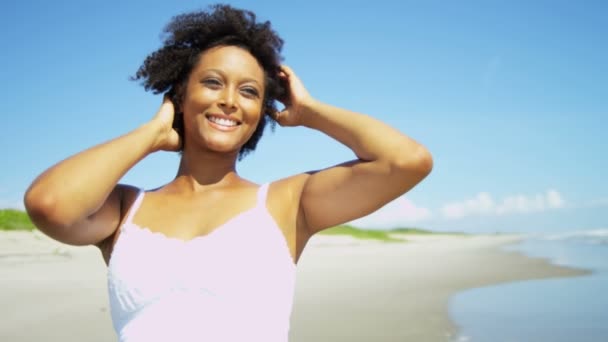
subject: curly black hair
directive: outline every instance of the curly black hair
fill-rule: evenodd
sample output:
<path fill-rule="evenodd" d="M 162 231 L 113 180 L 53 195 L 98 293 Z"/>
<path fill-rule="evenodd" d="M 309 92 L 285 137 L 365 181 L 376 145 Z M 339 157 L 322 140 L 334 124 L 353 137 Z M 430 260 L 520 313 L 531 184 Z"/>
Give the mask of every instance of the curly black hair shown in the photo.
<path fill-rule="evenodd" d="M 175 106 L 176 110 L 173 126 L 181 137 L 182 145 L 179 150 L 183 150 L 184 134 L 183 114 L 181 110 L 182 100 L 188 78 L 203 52 L 216 46 L 238 46 L 250 52 L 262 66 L 265 76 L 265 93 L 261 119 L 251 138 L 246 142 L 239 152 L 239 160 L 255 148 L 263 133 L 265 126 L 269 121 L 274 129 L 276 122 L 272 115 L 277 111 L 275 100 L 283 98 L 286 90 L 285 84 L 278 76 L 282 59 L 281 52 L 283 41 L 272 28 L 269 21 L 257 23 L 255 14 L 250 11 L 234 8 L 228 5 L 217 4 L 210 6 L 210 11 L 198 11 L 174 16 L 164 30 L 163 46 L 146 57 L 145 60 L 131 80 L 140 80 L 146 91 L 151 90 L 156 94 L 167 93 Z"/>

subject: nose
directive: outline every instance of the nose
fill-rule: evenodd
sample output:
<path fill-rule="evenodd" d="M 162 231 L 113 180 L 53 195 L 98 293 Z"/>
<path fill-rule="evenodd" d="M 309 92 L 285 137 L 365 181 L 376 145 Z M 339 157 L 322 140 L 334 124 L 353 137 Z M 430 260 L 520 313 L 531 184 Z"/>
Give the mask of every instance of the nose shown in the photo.
<path fill-rule="evenodd" d="M 219 105 L 221 108 L 232 109 L 235 107 L 235 91 L 228 87 L 226 88 L 225 88 L 220 97 L 219 101 Z"/>

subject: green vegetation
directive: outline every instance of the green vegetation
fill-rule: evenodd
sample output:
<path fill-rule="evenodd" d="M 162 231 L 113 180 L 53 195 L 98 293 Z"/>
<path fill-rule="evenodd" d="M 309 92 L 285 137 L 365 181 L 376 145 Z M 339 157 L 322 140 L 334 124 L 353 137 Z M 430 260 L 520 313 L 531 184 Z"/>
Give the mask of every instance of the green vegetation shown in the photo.
<path fill-rule="evenodd" d="M 423 229 L 415 228 L 397 228 L 389 230 L 391 233 L 406 234 L 431 234 L 452 235 L 466 235 L 465 233 L 461 232 L 450 232 L 448 231 L 444 232 L 432 231 Z"/>
<path fill-rule="evenodd" d="M 321 231 L 319 234 L 324 235 L 346 235 L 361 239 L 367 239 L 378 240 L 388 242 L 405 242 L 404 238 L 398 239 L 390 234 L 397 234 L 401 235 L 405 234 L 418 235 L 445 234 L 450 235 L 464 235 L 463 233 L 447 232 L 436 232 L 428 230 L 416 228 L 397 228 L 386 230 L 363 229 L 347 225 L 341 225 Z"/>
<path fill-rule="evenodd" d="M 9 209 L 0 209 L 0 230 L 25 230 L 30 231 L 35 229 L 34 225 L 31 221 L 28 215 L 24 212 L 19 210 Z"/>
<path fill-rule="evenodd" d="M 438 233 L 432 231 L 416 228 L 395 228 L 388 231 L 392 233 L 407 234 L 436 234 Z"/>
<path fill-rule="evenodd" d="M 390 231 L 383 230 L 379 230 L 363 229 L 357 228 L 347 225 L 341 225 L 321 231 L 319 234 L 326 235 L 346 235 L 361 239 L 367 239 L 378 240 L 388 242 L 403 242 L 403 240 L 394 238 L 390 236 Z"/>
<path fill-rule="evenodd" d="M 318 233 L 324 235 L 345 235 L 360 239 L 366 239 L 377 240 L 387 242 L 404 242 L 404 240 L 395 238 L 390 235 L 394 233 L 403 234 L 436 234 L 438 233 L 427 230 L 415 228 L 397 228 L 389 230 L 378 230 L 357 228 L 349 225 L 341 225 L 324 230 Z M 23 211 L 11 209 L 0 209 L 0 230 L 23 230 L 30 231 L 36 229 L 27 214 Z M 459 233 L 450 233 L 454 235 Z"/>

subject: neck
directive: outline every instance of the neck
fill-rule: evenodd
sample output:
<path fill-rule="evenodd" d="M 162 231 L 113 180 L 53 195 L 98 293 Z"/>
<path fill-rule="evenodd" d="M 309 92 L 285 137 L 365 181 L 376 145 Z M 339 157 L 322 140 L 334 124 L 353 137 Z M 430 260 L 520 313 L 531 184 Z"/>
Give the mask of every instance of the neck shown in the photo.
<path fill-rule="evenodd" d="M 239 153 L 222 153 L 195 151 L 185 149 L 182 156 L 176 177 L 176 181 L 184 186 L 188 187 L 195 192 L 211 186 L 219 185 L 220 186 L 229 184 L 240 179 L 236 171 L 236 160 Z"/>

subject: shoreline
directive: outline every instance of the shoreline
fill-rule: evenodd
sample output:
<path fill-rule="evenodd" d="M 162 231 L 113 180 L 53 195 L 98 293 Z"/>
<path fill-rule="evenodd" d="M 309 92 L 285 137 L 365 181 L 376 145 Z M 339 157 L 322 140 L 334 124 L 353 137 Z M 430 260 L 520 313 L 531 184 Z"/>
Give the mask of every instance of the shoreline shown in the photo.
<path fill-rule="evenodd" d="M 519 281 L 578 276 L 586 275 L 588 271 L 551 264 L 550 260 L 530 257 L 516 251 L 507 251 L 503 247 L 520 242 L 524 239 L 521 235 L 494 234 L 490 235 L 451 235 L 447 234 L 415 235 L 400 235 L 408 241 L 405 245 L 366 241 L 350 242 L 344 237 L 331 248 L 306 249 L 300 261 L 294 313 L 292 317 L 292 332 L 290 342 L 321 341 L 448 341 L 458 336 L 459 329 L 449 316 L 448 306 L 451 297 L 462 291 L 488 286 Z M 316 244 L 327 247 L 332 244 L 318 240 Z"/>
<path fill-rule="evenodd" d="M 347 236 L 314 236 L 309 242 L 298 264 L 294 304 L 291 320 L 290 342 L 327 341 L 447 341 L 457 335 L 458 329 L 448 316 L 449 299 L 458 292 L 480 287 L 516 281 L 585 275 L 586 271 L 551 264 L 549 260 L 529 257 L 515 251 L 508 251 L 502 247 L 521 241 L 523 237 L 515 235 L 431 235 L 393 234 L 409 242 L 395 243 L 357 239 Z M 76 341 L 117 341 L 110 319 L 106 285 L 106 267 L 96 247 L 78 247 L 63 245 L 38 232 L 0 232 L 0 311 L 5 318 L 0 325 L 0 339 L 14 342 L 38 340 L 67 342 Z"/>

